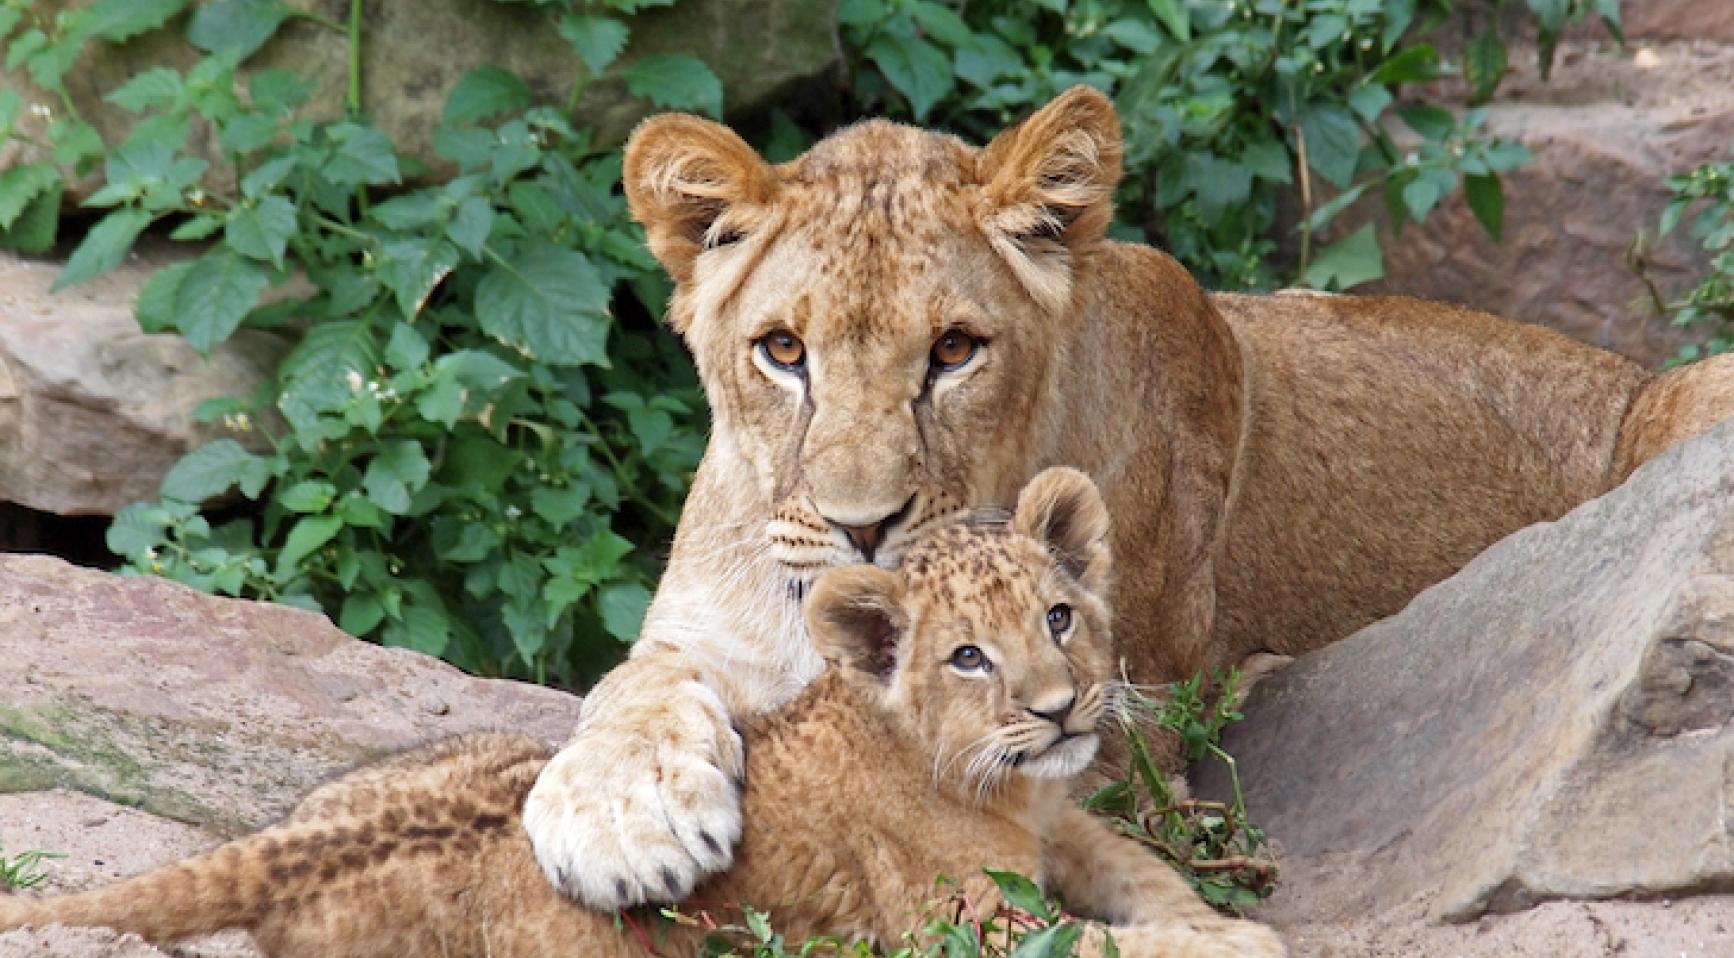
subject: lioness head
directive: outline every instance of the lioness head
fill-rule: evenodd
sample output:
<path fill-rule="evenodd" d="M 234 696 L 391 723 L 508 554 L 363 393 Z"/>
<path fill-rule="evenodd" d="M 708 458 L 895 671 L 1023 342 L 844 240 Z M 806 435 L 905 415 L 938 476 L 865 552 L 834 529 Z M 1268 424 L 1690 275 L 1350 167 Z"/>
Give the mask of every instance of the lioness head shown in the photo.
<path fill-rule="evenodd" d="M 745 465 L 739 475 L 772 504 L 768 532 L 774 557 L 800 576 L 863 559 L 890 567 L 924 526 L 967 507 L 1007 503 L 1034 468 L 1030 449 L 1064 424 L 1031 413 L 1062 377 L 1088 374 L 1056 347 L 1081 317 L 1071 306 L 1074 280 L 1111 219 L 1111 197 L 1120 173 L 1121 144 L 1117 117 L 1104 95 L 1080 86 L 978 150 L 951 136 L 875 120 L 831 135 L 794 161 L 772 167 L 726 127 L 688 115 L 662 115 L 643 122 L 625 148 L 626 195 L 652 250 L 678 284 L 668 319 L 693 350 L 716 418 L 712 451 Z"/>
<path fill-rule="evenodd" d="M 1066 777 L 1082 771 L 1098 749 L 1097 727 L 1107 712 L 1113 661 L 1109 612 L 1103 597 L 1110 573 L 1107 512 L 1093 483 L 1078 471 L 1054 467 L 1038 475 L 1021 493 L 1011 519 L 978 517 L 944 527 L 914 544 L 897 572 L 864 565 L 831 570 L 820 576 L 804 609 L 808 630 L 821 654 L 856 680 L 870 683 L 890 714 L 933 753 L 936 778 L 982 790 L 1013 770 L 1035 777 Z"/>

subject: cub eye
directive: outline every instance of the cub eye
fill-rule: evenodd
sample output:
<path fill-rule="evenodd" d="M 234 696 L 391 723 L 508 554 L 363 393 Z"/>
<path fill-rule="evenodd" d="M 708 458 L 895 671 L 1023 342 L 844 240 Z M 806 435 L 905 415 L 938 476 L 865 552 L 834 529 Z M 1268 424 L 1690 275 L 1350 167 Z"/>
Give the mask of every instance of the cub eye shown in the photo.
<path fill-rule="evenodd" d="M 703 248 L 708 251 L 737 243 L 744 238 L 744 234 L 741 230 L 731 227 L 722 227 L 705 232 Z"/>
<path fill-rule="evenodd" d="M 1046 615 L 1046 620 L 1051 634 L 1057 639 L 1066 633 L 1071 628 L 1073 616 L 1071 607 L 1067 604 L 1061 603 L 1055 605 L 1049 609 Z"/>
<path fill-rule="evenodd" d="M 991 664 L 985 655 L 978 647 L 971 645 L 966 645 L 958 648 L 954 651 L 950 659 L 950 664 L 961 671 L 991 671 Z"/>
<path fill-rule="evenodd" d="M 960 368 L 975 356 L 981 345 L 981 340 L 960 330 L 950 330 L 938 337 L 931 350 L 930 359 L 933 369 L 940 371 L 952 371 Z"/>
<path fill-rule="evenodd" d="M 776 330 L 760 338 L 757 342 L 757 346 L 764 357 L 778 368 L 790 371 L 796 371 L 804 368 L 805 354 L 804 345 L 798 337 L 786 330 Z"/>

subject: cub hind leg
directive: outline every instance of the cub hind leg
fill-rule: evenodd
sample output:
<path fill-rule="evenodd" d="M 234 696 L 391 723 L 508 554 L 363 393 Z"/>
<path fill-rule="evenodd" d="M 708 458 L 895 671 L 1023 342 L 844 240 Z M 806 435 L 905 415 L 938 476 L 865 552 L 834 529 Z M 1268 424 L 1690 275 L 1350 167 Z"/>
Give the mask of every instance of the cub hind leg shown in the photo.
<path fill-rule="evenodd" d="M 1648 380 L 1639 388 L 1621 423 L 1608 483 L 1610 488 L 1622 482 L 1637 468 L 1669 447 L 1706 431 L 1718 423 L 1734 417 L 1734 354 L 1722 354 L 1690 365 L 1667 371 Z"/>

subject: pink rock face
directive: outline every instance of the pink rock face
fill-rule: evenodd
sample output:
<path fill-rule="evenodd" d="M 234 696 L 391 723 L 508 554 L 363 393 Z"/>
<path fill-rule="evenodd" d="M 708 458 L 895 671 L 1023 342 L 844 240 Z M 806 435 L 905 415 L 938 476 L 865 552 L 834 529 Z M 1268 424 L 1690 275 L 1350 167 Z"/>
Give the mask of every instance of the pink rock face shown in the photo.
<path fill-rule="evenodd" d="M 427 655 L 355 641 L 318 614 L 283 607 L 212 597 L 164 580 L 112 576 L 41 557 L 0 555 L 0 789 L 19 792 L 66 786 L 228 833 L 259 827 L 283 814 L 305 791 L 348 766 L 434 738 L 481 729 L 511 730 L 557 742 L 570 734 L 581 700 L 557 691 L 508 681 L 473 678 Z"/>

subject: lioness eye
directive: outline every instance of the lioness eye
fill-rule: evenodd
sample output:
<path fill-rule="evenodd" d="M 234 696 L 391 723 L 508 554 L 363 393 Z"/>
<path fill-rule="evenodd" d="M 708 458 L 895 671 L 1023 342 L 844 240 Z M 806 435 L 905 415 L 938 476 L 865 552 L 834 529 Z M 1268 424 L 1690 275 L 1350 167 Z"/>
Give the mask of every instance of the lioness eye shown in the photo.
<path fill-rule="evenodd" d="M 787 370 L 797 370 L 804 366 L 805 354 L 804 345 L 798 337 L 786 330 L 776 330 L 758 339 L 758 347 L 767 360 L 777 367 Z"/>
<path fill-rule="evenodd" d="M 1067 604 L 1061 603 L 1049 608 L 1046 617 L 1050 633 L 1057 639 L 1066 633 L 1072 625 L 1072 608 Z"/>
<path fill-rule="evenodd" d="M 966 645 L 958 648 L 954 651 L 950 659 L 951 665 L 962 671 L 973 671 L 990 669 L 991 665 L 984 654 L 978 647 L 971 645 Z"/>
<path fill-rule="evenodd" d="M 943 371 L 955 370 L 961 367 L 974 357 L 980 346 L 980 342 L 977 338 L 959 330 L 950 330 L 940 336 L 935 342 L 931 351 L 931 363 L 935 369 Z"/>

